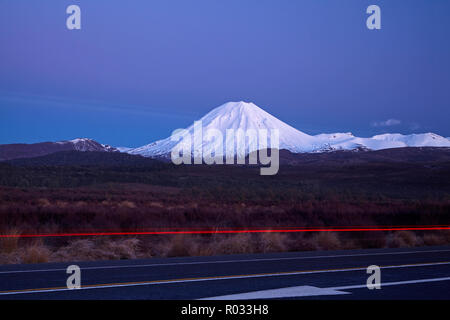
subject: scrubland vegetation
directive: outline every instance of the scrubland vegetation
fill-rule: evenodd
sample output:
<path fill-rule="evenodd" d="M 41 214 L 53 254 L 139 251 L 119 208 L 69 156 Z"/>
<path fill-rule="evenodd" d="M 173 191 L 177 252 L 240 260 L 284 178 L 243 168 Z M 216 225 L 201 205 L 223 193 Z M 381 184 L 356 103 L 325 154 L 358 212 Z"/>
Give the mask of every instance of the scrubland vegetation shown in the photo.
<path fill-rule="evenodd" d="M 32 189 L 0 188 L 0 230 L 3 234 L 16 235 L 106 231 L 104 232 L 200 229 L 214 230 L 301 227 L 409 225 L 441 225 L 447 223 L 450 212 L 450 202 L 434 200 L 390 200 L 374 201 L 329 199 L 325 200 L 283 201 L 272 204 L 270 198 L 267 202 L 206 200 L 182 195 L 182 191 L 175 188 L 120 184 L 116 186 L 68 189 Z M 308 250 L 330 250 L 374 247 L 394 247 L 450 244 L 450 231 L 423 231 L 419 232 L 403 231 L 391 232 L 374 231 L 370 232 L 338 232 L 274 233 L 242 234 L 174 235 L 148 235 L 136 237 L 122 236 L 23 238 L 0 238 L 0 263 L 29 263 L 59 261 L 142 258 L 147 257 L 201 255 Z"/>
<path fill-rule="evenodd" d="M 123 164 L 111 166 L 79 165 L 18 165 L 0 164 L 0 233 L 11 235 L 71 233 L 76 232 L 122 232 L 194 229 L 220 230 L 235 229 L 268 229 L 343 226 L 389 226 L 450 225 L 450 163 L 445 159 L 440 162 L 407 162 L 332 163 L 316 162 L 282 166 L 278 175 L 270 177 L 260 177 L 258 168 L 233 166 L 195 166 L 175 167 L 168 164 L 127 166 Z M 110 259 L 123 259 L 264 252 L 396 247 L 450 244 L 450 230 L 438 231 L 415 231 L 327 232 L 182 235 L 109 236 L 20 238 L 0 238 L 0 263 L 29 263 Z"/>

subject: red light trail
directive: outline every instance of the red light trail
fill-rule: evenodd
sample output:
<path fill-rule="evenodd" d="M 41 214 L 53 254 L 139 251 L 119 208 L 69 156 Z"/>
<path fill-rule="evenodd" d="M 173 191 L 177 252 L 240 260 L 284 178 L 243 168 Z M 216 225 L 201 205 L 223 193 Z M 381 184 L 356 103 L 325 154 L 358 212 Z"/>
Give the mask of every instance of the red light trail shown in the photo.
<path fill-rule="evenodd" d="M 177 230 L 155 231 L 114 232 L 87 232 L 34 234 L 0 234 L 0 238 L 12 238 L 65 237 L 101 236 L 127 236 L 150 235 L 166 235 L 189 234 L 230 234 L 253 233 L 291 233 L 314 232 L 356 232 L 379 231 L 425 231 L 450 230 L 450 226 L 446 225 L 442 225 L 440 226 L 403 226 L 399 227 L 393 226 L 365 227 L 313 227 L 309 228 L 265 229 L 217 230 Z"/>

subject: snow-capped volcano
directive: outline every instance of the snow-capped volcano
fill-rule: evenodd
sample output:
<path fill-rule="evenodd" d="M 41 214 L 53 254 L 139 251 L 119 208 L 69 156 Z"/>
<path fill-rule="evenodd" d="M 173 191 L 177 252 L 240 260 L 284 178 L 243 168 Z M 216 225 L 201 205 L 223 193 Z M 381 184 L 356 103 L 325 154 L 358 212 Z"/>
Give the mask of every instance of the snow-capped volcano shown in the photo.
<path fill-rule="evenodd" d="M 203 134 L 211 129 L 220 131 L 224 138 L 221 145 L 226 146 L 226 135 L 227 129 L 240 129 L 244 131 L 266 129 L 269 134 L 268 142 L 270 147 L 270 132 L 273 128 L 279 131 L 279 149 L 286 149 L 294 153 L 309 152 L 321 152 L 337 150 L 345 150 L 366 149 L 375 150 L 410 146 L 419 147 L 423 146 L 450 147 L 450 140 L 432 133 L 406 135 L 396 134 L 387 134 L 379 135 L 369 138 L 362 138 L 356 137 L 351 133 L 340 133 L 309 135 L 294 128 L 276 118 L 254 104 L 241 101 L 239 102 L 228 102 L 212 110 L 199 120 Z M 141 147 L 124 151 L 130 153 L 150 157 L 169 155 L 178 142 L 169 137 Z M 217 141 L 211 141 L 203 139 L 199 141 L 192 141 L 192 153 L 196 154 L 195 146 L 201 146 L 203 153 L 209 153 L 215 151 Z M 195 123 L 186 129 L 187 133 L 194 137 Z M 245 153 L 255 151 L 247 148 Z"/>
<path fill-rule="evenodd" d="M 270 129 L 278 129 L 280 133 L 279 148 L 289 150 L 296 153 L 313 151 L 314 148 L 315 138 L 296 129 L 279 120 L 254 104 L 241 101 L 239 102 L 228 102 L 212 110 L 199 120 L 204 134 L 212 129 L 220 131 L 225 139 L 226 134 L 227 129 L 240 129 L 246 132 L 251 129 L 253 130 L 266 129 L 269 135 L 268 140 L 270 146 Z M 139 154 L 145 156 L 156 156 L 169 154 L 173 148 L 177 145 L 178 141 L 172 141 L 169 136 L 168 138 L 154 142 L 144 146 L 127 151 L 132 154 Z M 216 141 L 208 142 L 210 141 L 192 141 L 193 145 L 201 146 L 203 153 L 214 151 Z M 194 124 L 186 129 L 191 136 L 194 136 Z M 225 146 L 226 142 L 224 139 L 221 144 Z M 247 149 L 246 153 L 253 151 Z M 196 153 L 195 149 L 192 153 Z"/>

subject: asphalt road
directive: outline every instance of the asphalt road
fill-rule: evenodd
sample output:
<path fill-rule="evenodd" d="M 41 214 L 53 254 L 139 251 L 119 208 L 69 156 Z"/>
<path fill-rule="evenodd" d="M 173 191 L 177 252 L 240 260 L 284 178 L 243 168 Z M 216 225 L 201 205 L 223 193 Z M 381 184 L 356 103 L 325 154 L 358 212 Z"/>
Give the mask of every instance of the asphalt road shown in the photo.
<path fill-rule="evenodd" d="M 31 265 L 8 265 L 0 266 L 0 299 L 234 299 L 437 299 L 450 299 L 450 246 L 435 247 L 334 251 L 239 255 L 133 260 L 41 264 Z M 381 269 L 381 289 L 368 290 L 366 283 L 368 276 L 366 268 L 371 265 L 378 265 Z M 67 267 L 72 264 L 79 265 L 81 272 L 81 289 L 67 289 L 66 282 L 69 276 L 66 272 Z"/>

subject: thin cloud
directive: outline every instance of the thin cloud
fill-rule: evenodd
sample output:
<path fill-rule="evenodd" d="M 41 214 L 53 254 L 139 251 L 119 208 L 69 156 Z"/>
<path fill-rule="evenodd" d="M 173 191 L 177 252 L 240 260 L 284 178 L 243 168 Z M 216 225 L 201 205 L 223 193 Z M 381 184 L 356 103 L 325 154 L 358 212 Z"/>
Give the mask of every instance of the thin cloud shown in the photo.
<path fill-rule="evenodd" d="M 390 119 L 383 121 L 375 122 L 377 121 L 372 122 L 371 126 L 372 125 L 374 127 L 388 127 L 398 125 L 402 124 L 401 123 L 401 121 L 396 119 L 390 118 L 392 119 Z"/>

